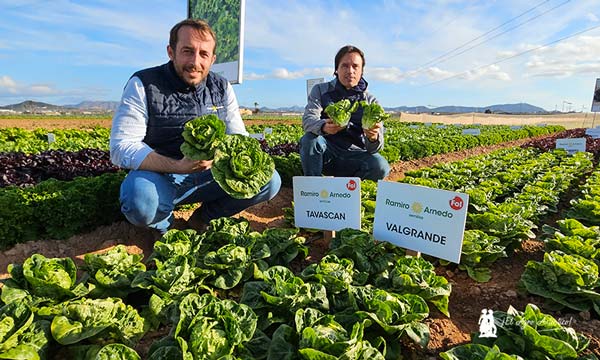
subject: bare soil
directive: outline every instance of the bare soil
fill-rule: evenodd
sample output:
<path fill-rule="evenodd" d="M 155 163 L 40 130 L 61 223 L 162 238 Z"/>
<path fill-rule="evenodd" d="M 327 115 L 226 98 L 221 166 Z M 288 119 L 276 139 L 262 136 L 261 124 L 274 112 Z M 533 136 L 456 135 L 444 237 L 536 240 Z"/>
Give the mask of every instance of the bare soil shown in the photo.
<path fill-rule="evenodd" d="M 452 285 L 452 292 L 450 298 L 450 319 L 432 308 L 430 316 L 426 321 L 431 330 L 431 339 L 426 349 L 416 349 L 409 358 L 418 359 L 435 359 L 438 353 L 449 349 L 454 346 L 470 342 L 472 333 L 478 330 L 478 319 L 482 308 L 506 311 L 510 305 L 522 311 L 527 303 L 533 303 L 543 308 L 543 299 L 519 293 L 516 286 L 528 260 L 541 261 L 544 251 L 542 242 L 534 240 L 524 242 L 522 248 L 517 250 L 513 255 L 494 264 L 492 271 L 493 278 L 488 283 L 477 283 L 453 266 L 437 267 L 438 274 L 446 277 Z M 21 263 L 35 252 L 50 257 L 72 257 L 79 266 L 85 253 L 103 252 L 119 244 L 125 244 L 130 252 L 143 253 L 146 257 L 150 255 L 157 234 L 152 231 L 135 227 L 124 221 L 120 221 L 107 226 L 100 227 L 64 240 L 47 239 L 19 244 L 10 249 L 0 252 L 0 279 L 7 278 L 6 268 L 9 263 Z M 282 188 L 280 192 L 273 200 L 250 208 L 238 215 L 249 220 L 254 230 L 261 231 L 267 228 L 287 226 L 283 216 L 283 208 L 290 207 L 293 199 L 292 188 Z M 393 164 L 392 171 L 387 180 L 396 181 L 403 178 L 405 172 L 431 166 L 437 163 L 450 162 L 490 152 L 501 148 L 520 145 L 525 140 L 473 149 Z M 596 315 L 588 313 L 556 312 L 546 311 L 591 339 L 590 351 L 600 355 L 600 321 Z M 318 235 L 310 239 L 310 253 L 305 263 L 318 261 L 327 250 L 328 242 Z M 158 331 L 145 337 L 144 341 L 136 349 L 144 356 L 152 341 L 163 336 L 165 331 Z M 177 228 L 185 228 L 187 218 L 191 215 L 191 211 L 176 212 Z M 79 122 L 57 127 L 68 128 L 79 128 L 89 126 L 88 119 Z M 48 128 L 46 120 L 43 126 L 32 124 L 27 125 L 20 120 L 17 126 L 22 128 L 41 127 Z M 7 126 L 0 121 L 0 127 Z"/>

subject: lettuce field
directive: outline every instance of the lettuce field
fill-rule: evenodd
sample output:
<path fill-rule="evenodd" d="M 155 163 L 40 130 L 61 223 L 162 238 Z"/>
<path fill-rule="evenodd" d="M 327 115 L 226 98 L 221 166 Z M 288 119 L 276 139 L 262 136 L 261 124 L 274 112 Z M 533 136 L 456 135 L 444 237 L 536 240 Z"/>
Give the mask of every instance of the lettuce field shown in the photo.
<path fill-rule="evenodd" d="M 362 230 L 341 229 L 329 241 L 321 232 L 293 227 L 291 177 L 301 174 L 297 143 L 303 132 L 298 119 L 248 119 L 249 133 L 263 133 L 262 150 L 271 156 L 285 184 L 276 198 L 232 217 L 214 220 L 204 233 L 189 229 L 186 222 L 194 208 L 178 208 L 175 227 L 164 236 L 128 225 L 119 212 L 118 187 L 125 174 L 108 161 L 109 124 L 87 119 L 45 122 L 41 119 L 0 122 L 0 359 L 483 359 L 597 359 L 600 355 L 600 140 L 586 136 L 584 128 L 555 125 L 494 125 L 404 122 L 393 118 L 386 120 L 386 144 L 383 153 L 393 168 L 388 180 L 468 193 L 470 198 L 460 265 L 425 256 L 407 256 L 404 250 L 371 238 L 377 185 L 366 180 L 361 184 Z M 586 138 L 586 152 L 571 154 L 555 148 L 556 138 Z M 487 337 L 482 324 L 487 310 L 493 311 L 493 336 Z M 480 135 L 466 135 L 463 129 L 479 129 Z"/>

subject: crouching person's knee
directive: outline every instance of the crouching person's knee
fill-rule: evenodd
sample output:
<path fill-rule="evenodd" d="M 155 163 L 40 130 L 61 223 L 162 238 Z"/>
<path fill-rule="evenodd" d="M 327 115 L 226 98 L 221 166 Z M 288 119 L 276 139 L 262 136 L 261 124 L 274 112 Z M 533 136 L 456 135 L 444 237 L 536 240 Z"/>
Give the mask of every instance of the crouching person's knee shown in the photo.
<path fill-rule="evenodd" d="M 272 199 L 276 196 L 280 189 L 282 184 L 282 181 L 279 173 L 275 170 L 272 177 L 269 182 L 266 186 L 265 190 L 267 191 L 267 200 L 271 200 Z"/>
<path fill-rule="evenodd" d="M 379 154 L 375 154 L 368 163 L 368 169 L 361 178 L 376 181 L 381 180 L 388 176 L 391 170 L 391 168 L 388 162 L 384 157 Z"/>
<path fill-rule="evenodd" d="M 150 199 L 144 199 L 140 197 L 130 198 L 132 197 L 126 197 L 121 199 L 121 211 L 125 217 L 131 224 L 142 227 L 148 227 L 156 221 L 158 209 L 158 204 Z"/>
<path fill-rule="evenodd" d="M 161 202 L 161 196 L 155 185 L 138 177 L 139 178 L 126 178 L 121 187 L 120 199 L 121 211 L 127 220 L 134 225 L 142 227 L 150 227 L 170 217 L 173 210 L 173 201 L 165 195 Z"/>

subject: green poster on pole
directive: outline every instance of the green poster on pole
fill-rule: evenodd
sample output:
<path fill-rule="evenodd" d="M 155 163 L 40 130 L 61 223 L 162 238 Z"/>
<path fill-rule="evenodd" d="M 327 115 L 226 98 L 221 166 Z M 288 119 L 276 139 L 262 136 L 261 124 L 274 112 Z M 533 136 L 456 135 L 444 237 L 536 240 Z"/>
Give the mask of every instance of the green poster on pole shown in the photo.
<path fill-rule="evenodd" d="M 232 83 L 242 83 L 243 51 L 244 15 L 245 0 L 188 0 L 188 18 L 201 19 L 207 21 L 215 32 L 217 39 L 216 60 L 211 70 L 221 75 L 228 79 Z"/>

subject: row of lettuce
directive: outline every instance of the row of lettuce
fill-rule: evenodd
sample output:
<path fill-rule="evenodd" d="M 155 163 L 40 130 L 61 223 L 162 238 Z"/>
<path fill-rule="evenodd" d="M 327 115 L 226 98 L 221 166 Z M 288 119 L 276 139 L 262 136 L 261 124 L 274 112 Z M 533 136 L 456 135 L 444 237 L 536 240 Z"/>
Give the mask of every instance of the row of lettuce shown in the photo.
<path fill-rule="evenodd" d="M 200 234 L 192 230 L 171 230 L 156 242 L 148 264 L 141 262 L 142 255 L 128 254 L 123 246 L 117 246 L 102 254 L 87 254 L 79 270 L 70 258 L 47 258 L 37 253 L 21 263 L 9 265 L 10 278 L 4 282 L 1 295 L 0 357 L 10 359 L 76 358 L 81 359 L 103 359 L 101 352 L 111 352 L 116 359 L 189 359 L 234 358 L 259 359 L 329 358 L 370 359 L 399 358 L 407 341 L 425 346 L 429 339 L 429 329 L 423 320 L 429 316 L 429 303 L 446 313 L 450 288 L 445 278 L 435 275 L 433 266 L 424 259 L 405 257 L 399 249 L 375 243 L 367 233 L 355 230 L 341 231 L 332 242 L 331 250 L 322 260 L 293 272 L 287 266 L 297 258 L 303 260 L 307 252 L 304 238 L 297 235 L 299 229 L 268 229 L 262 233 L 250 231 L 248 220 L 223 218 L 212 221 L 207 232 Z M 147 332 L 161 328 L 171 329 L 164 337 L 154 342 L 146 355 L 138 353 L 135 348 Z"/>
<path fill-rule="evenodd" d="M 88 131 L 82 130 L 53 130 L 37 129 L 32 131 L 15 128 L 0 129 L 0 187 L 12 185 L 21 186 L 33 185 L 51 177 L 68 180 L 78 176 L 94 176 L 103 171 L 113 173 L 117 169 L 109 163 L 108 149 L 109 129 L 97 128 Z M 386 145 L 381 153 L 390 162 L 420 158 L 427 156 L 520 139 L 555 133 L 564 129 L 558 126 L 527 126 L 516 129 L 505 126 L 469 126 L 480 130 L 480 135 L 462 135 L 463 127 L 455 126 L 442 127 L 438 126 L 413 125 L 397 122 L 388 122 L 386 130 Z M 263 134 L 262 149 L 273 157 L 277 170 L 281 174 L 285 184 L 290 184 L 293 176 L 302 174 L 298 151 L 298 141 L 303 133 L 301 125 L 272 125 L 268 130 L 266 125 L 252 125 L 247 128 L 253 134 Z M 103 150 L 102 155 L 98 151 L 92 152 L 88 149 Z M 62 169 L 62 173 L 55 170 Z"/>
<path fill-rule="evenodd" d="M 547 307 L 557 310 L 567 309 L 579 312 L 594 312 L 600 316 L 600 277 L 599 273 L 600 263 L 600 219 L 599 215 L 600 203 L 600 168 L 596 168 L 592 174 L 582 186 L 578 196 L 570 201 L 571 208 L 564 214 L 564 218 L 557 221 L 556 228 L 545 224 L 542 228 L 545 252 L 543 261 L 529 261 L 521 278 L 520 286 L 528 292 L 546 299 Z"/>
<path fill-rule="evenodd" d="M 243 358 L 332 358 L 396 358 L 414 343 L 425 347 L 430 335 L 424 320 L 429 316 L 429 305 L 448 315 L 450 287 L 445 278 L 435 275 L 433 264 L 421 258 L 404 257 L 401 250 L 376 242 L 364 231 L 342 230 L 332 242 L 330 252 L 319 262 L 293 271 L 287 266 L 307 254 L 304 239 L 297 236 L 297 229 L 271 229 L 262 233 L 250 232 L 246 220 L 218 219 L 204 235 L 190 230 L 170 232 L 155 244 L 151 263 L 141 264 L 141 256 L 126 254 L 120 246 L 106 254 L 86 256 L 84 269 L 77 269 L 69 259 L 49 259 L 36 255 L 9 268 L 11 278 L 4 284 L 1 298 L 4 304 L 5 344 L 0 347 L 4 358 L 35 358 L 57 353 L 68 358 L 102 359 L 111 354 L 121 354 L 121 358 L 141 358 L 134 348 L 147 332 L 162 326 L 171 327 L 170 333 L 152 346 L 145 359 L 195 359 L 228 356 Z M 445 165 L 450 167 L 438 172 L 424 168 L 426 175 L 410 176 L 406 179 L 425 179 L 426 185 L 469 192 L 481 216 L 491 212 L 501 224 L 480 230 L 471 242 L 476 251 L 470 275 L 487 274 L 477 259 L 485 258 L 489 248 L 483 239 L 512 251 L 530 234 L 542 217 L 556 209 L 560 197 L 592 168 L 591 155 L 583 153 L 568 157 L 562 150 L 544 154 L 531 149 L 511 149 L 476 159 Z M 493 315 L 502 318 L 499 341 L 482 340 L 441 354 L 451 359 L 482 359 L 490 353 L 499 358 L 566 358 L 595 359 L 585 351 L 590 341 L 529 304 L 522 313 L 514 309 Z M 597 285 L 597 265 L 593 279 L 594 267 L 574 272 Z M 583 292 L 588 309 L 597 305 L 593 287 Z M 363 199 L 376 191 L 374 184 L 365 183 Z M 95 177 L 121 182 L 118 173 Z M 498 208 L 513 211 L 504 217 Z M 78 207 L 77 193 L 85 189 L 81 188 L 72 195 Z M 77 270 L 84 270 L 85 274 L 77 280 Z M 64 221 L 56 214 L 52 214 L 55 221 Z M 66 182 L 49 181 L 57 186 Z"/>
<path fill-rule="evenodd" d="M 461 265 L 473 279 L 486 282 L 490 277 L 489 267 L 500 257 L 505 257 L 519 247 L 523 240 L 536 238 L 535 231 L 543 218 L 557 212 L 559 203 L 568 191 L 577 185 L 577 181 L 590 172 L 593 166 L 591 153 L 581 152 L 569 156 L 566 151 L 558 150 L 542 153 L 530 148 L 511 148 L 458 162 L 443 164 L 409 173 L 402 182 L 467 193 L 469 197 L 469 204 Z"/>
<path fill-rule="evenodd" d="M 78 268 L 70 258 L 48 258 L 36 253 L 22 263 L 9 265 L 10 278 L 4 281 L 1 294 L 0 357 L 7 359 L 77 358 L 82 359 L 270 359 L 400 359 L 414 351 L 414 346 L 426 347 L 430 337 L 429 326 L 423 321 L 429 317 L 431 305 L 449 317 L 448 304 L 451 287 L 446 278 L 436 275 L 433 264 L 422 258 L 405 256 L 401 249 L 376 241 L 366 232 L 348 229 L 337 232 L 326 255 L 319 261 L 302 267 L 308 249 L 297 228 L 251 231 L 246 219 L 221 218 L 211 221 L 208 231 L 201 233 L 191 230 L 171 230 L 155 243 L 148 261 L 142 262 L 142 254 L 129 254 L 121 244 L 101 254 L 85 254 L 83 265 Z M 590 341 L 532 305 L 528 305 L 522 313 L 514 309 L 493 315 L 502 321 L 497 342 L 466 345 L 440 354 L 447 359 L 484 359 L 487 353 L 499 353 L 510 344 L 516 348 L 511 352 L 527 359 L 597 359 L 586 351 Z M 162 328 L 164 336 L 154 341 L 147 352 L 139 344 L 147 333 Z"/>
<path fill-rule="evenodd" d="M 564 130 L 564 127 L 555 125 L 543 126 L 531 126 L 513 127 L 502 125 L 430 125 L 390 121 L 385 123 L 385 138 L 387 150 L 382 154 L 391 161 L 406 160 L 479 146 L 551 134 Z M 108 150 L 110 129 L 97 127 L 89 130 L 59 129 L 50 130 L 41 128 L 30 130 L 18 128 L 6 128 L 0 129 L 0 152 L 21 152 L 31 154 L 51 150 L 77 151 L 86 148 Z M 247 130 L 252 134 L 263 134 L 269 146 L 290 143 L 297 143 L 303 133 L 302 127 L 298 124 L 277 124 L 275 125 L 248 125 Z M 480 129 L 480 135 L 463 135 L 463 129 Z"/>
<path fill-rule="evenodd" d="M 577 191 L 577 196 L 569 201 L 570 207 L 556 222 L 556 228 L 544 223 L 540 236 L 545 246 L 543 261 L 529 260 L 517 285 L 520 291 L 540 296 L 545 309 L 556 311 L 600 314 L 600 219 L 598 215 L 600 207 L 600 168 L 596 168 Z M 471 344 L 461 345 L 440 354 L 444 360 L 493 359 L 591 359 L 593 355 L 578 355 L 579 349 L 588 345 L 588 340 L 567 328 L 563 327 L 557 319 L 542 313 L 536 306 L 529 304 L 522 315 L 511 308 L 506 312 L 494 312 L 495 323 L 498 328 L 496 337 L 481 337 L 479 333 L 474 334 Z M 523 341 L 522 336 L 526 337 L 530 341 Z"/>
<path fill-rule="evenodd" d="M 79 149 L 86 144 L 108 143 L 108 129 L 95 129 L 91 131 L 61 130 L 54 131 L 54 142 L 48 142 L 47 132 L 41 129 L 30 131 L 12 128 L 0 130 L 1 145 L 20 152 L 3 153 L 0 157 L 2 164 L 0 178 L 10 183 L 11 179 L 25 181 L 21 185 L 42 179 L 39 185 L 20 188 L 12 186 L 0 188 L 0 237 L 0 247 L 5 248 L 24 241 L 47 238 L 65 238 L 85 230 L 117 220 L 120 216 L 118 209 L 118 187 L 125 174 L 110 164 L 107 149 L 100 155 L 99 150 Z M 481 136 L 459 135 L 459 128 L 454 126 L 445 128 L 431 126 L 390 123 L 387 136 L 388 148 L 394 148 L 393 134 L 397 135 L 397 143 L 415 144 L 415 148 L 437 139 L 442 143 L 457 145 L 461 141 L 471 147 L 486 141 L 503 141 L 513 137 L 553 131 L 558 129 L 547 127 L 532 127 L 513 130 L 508 127 L 482 127 Z M 271 151 L 281 153 L 285 150 L 295 151 L 272 156 L 276 168 L 286 183 L 290 184 L 292 176 L 301 175 L 301 167 L 297 147 L 290 145 L 288 135 L 297 140 L 301 133 L 301 127 L 280 125 L 272 128 L 272 134 L 268 134 L 262 144 L 266 153 Z M 42 153 L 25 154 L 26 149 L 34 149 L 36 145 L 48 147 L 65 146 L 68 150 L 47 150 Z M 74 180 L 62 182 L 54 180 L 59 175 Z M 92 175 L 87 179 L 77 177 L 80 175 Z M 108 172 L 99 176 L 104 171 Z"/>
<path fill-rule="evenodd" d="M 468 193 L 471 198 L 459 269 L 466 270 L 469 276 L 477 281 L 486 282 L 492 277 L 490 268 L 498 258 L 510 256 L 524 240 L 536 237 L 535 232 L 540 224 L 547 251 L 543 261 L 529 261 L 519 283 L 519 290 L 542 297 L 544 308 L 555 311 L 583 312 L 600 314 L 600 228 L 600 181 L 600 168 L 593 169 L 592 153 L 577 153 L 571 156 L 561 149 L 543 153 L 531 147 L 508 149 L 454 163 L 440 165 L 408 173 L 403 182 Z M 500 358 L 577 358 L 578 348 L 587 346 L 588 341 L 563 328 L 552 316 L 543 314 L 535 305 L 530 304 L 522 314 L 512 308 L 506 313 L 494 312 L 499 326 L 499 335 L 492 340 L 474 335 L 473 344 L 461 346 L 442 354 L 443 359 L 484 359 L 489 352 Z M 362 182 L 362 203 L 365 229 L 371 226 L 375 201 L 376 183 Z M 550 216 L 563 216 L 567 218 L 556 222 L 557 229 L 545 223 Z M 569 201 L 564 213 L 558 214 L 558 209 Z M 556 333 L 559 340 L 546 337 L 549 332 Z"/>
<path fill-rule="evenodd" d="M 586 152 L 569 155 L 566 151 L 560 150 L 541 152 L 533 148 L 509 148 L 460 161 L 441 164 L 428 168 L 407 172 L 400 182 L 466 193 L 469 195 L 469 206 L 459 268 L 466 271 L 470 277 L 479 282 L 488 282 L 492 276 L 490 268 L 498 259 L 508 257 L 513 251 L 521 246 L 522 241 L 535 238 L 538 227 L 548 216 L 557 213 L 560 202 L 577 187 L 580 180 L 589 174 L 593 166 L 592 154 Z M 361 229 L 371 232 L 375 210 L 377 190 L 377 183 L 368 180 L 361 183 Z M 578 218 L 587 218 L 595 210 L 586 199 L 574 202 L 568 214 Z M 293 225 L 293 208 L 285 208 L 285 216 L 288 223 Z M 584 194 L 590 190 L 583 189 Z"/>

